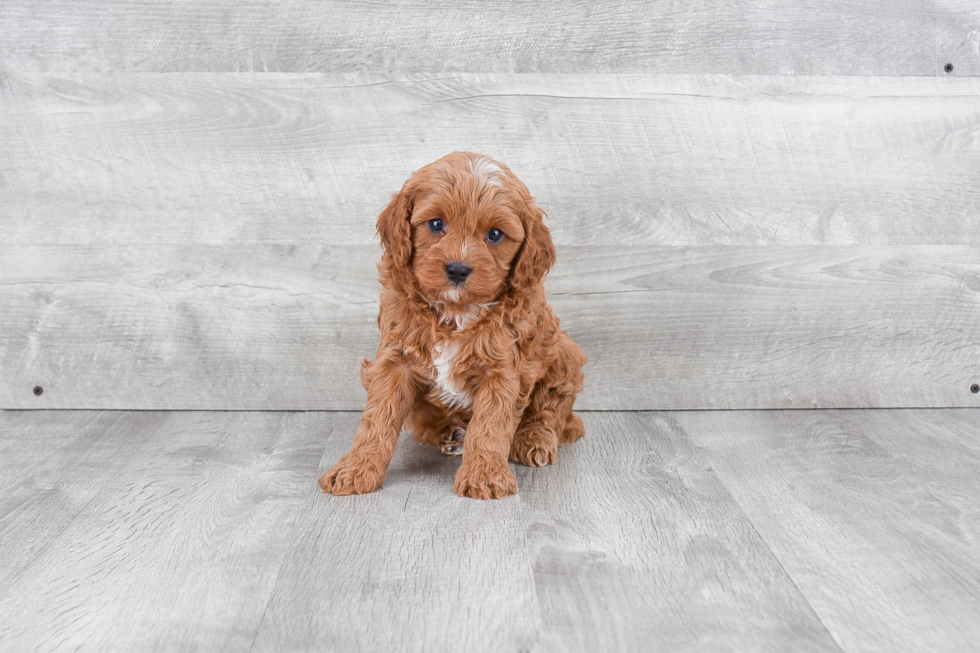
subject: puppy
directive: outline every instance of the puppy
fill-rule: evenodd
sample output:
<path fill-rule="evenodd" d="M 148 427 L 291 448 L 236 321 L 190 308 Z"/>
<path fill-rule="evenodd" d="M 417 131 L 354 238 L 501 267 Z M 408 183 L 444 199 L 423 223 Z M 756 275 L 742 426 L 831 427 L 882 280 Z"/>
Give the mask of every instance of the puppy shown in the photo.
<path fill-rule="evenodd" d="M 378 217 L 377 228 L 384 250 L 379 268 L 382 291 L 378 324 L 382 336 L 375 361 L 363 361 L 360 376 L 367 393 L 367 403 L 351 450 L 318 480 L 323 491 L 337 495 L 364 494 L 382 486 L 402 428 L 418 440 L 452 454 L 462 453 L 462 463 L 455 478 L 455 490 L 460 496 L 485 499 L 506 497 L 518 489 L 507 459 L 535 467 L 553 463 L 559 446 L 584 436 L 584 422 L 572 411 L 576 394 L 582 390 L 585 354 L 563 330 L 546 301 L 542 280 L 557 256 L 542 214 L 523 183 L 503 164 L 475 153 L 455 152 L 415 172 Z"/>

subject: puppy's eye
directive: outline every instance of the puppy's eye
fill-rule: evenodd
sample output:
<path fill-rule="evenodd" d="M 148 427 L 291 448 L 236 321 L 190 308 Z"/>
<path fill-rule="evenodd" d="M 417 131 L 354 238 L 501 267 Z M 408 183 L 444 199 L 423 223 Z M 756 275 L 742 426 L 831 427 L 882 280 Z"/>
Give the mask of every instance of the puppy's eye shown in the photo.
<path fill-rule="evenodd" d="M 427 224 L 429 229 L 432 233 L 442 233 L 445 227 L 443 219 L 439 218 L 435 219 L 429 220 Z"/>
<path fill-rule="evenodd" d="M 504 234 L 501 230 L 496 228 L 489 229 L 486 239 L 491 243 L 498 243 L 504 238 Z"/>

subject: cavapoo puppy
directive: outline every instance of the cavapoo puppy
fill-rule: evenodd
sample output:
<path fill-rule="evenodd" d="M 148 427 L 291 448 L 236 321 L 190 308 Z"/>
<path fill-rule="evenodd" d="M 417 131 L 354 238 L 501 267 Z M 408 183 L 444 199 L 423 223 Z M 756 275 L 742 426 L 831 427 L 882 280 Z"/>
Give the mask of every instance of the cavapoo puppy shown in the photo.
<path fill-rule="evenodd" d="M 360 376 L 367 393 L 367 404 L 351 450 L 318 480 L 323 491 L 337 495 L 364 494 L 383 485 L 399 434 L 404 429 L 421 442 L 440 447 L 444 453 L 463 456 L 455 480 L 455 491 L 462 496 L 483 499 L 506 497 L 518 489 L 507 458 L 529 466 L 543 466 L 555 461 L 558 447 L 584 436 L 584 423 L 573 411 L 573 401 L 582 388 L 585 354 L 563 330 L 546 301 L 542 280 L 557 256 L 542 214 L 524 185 L 507 166 L 475 153 L 455 152 L 416 171 L 378 217 L 377 228 L 385 252 L 378 267 L 383 288 L 378 319 L 381 337 L 375 361 L 363 361 Z"/>

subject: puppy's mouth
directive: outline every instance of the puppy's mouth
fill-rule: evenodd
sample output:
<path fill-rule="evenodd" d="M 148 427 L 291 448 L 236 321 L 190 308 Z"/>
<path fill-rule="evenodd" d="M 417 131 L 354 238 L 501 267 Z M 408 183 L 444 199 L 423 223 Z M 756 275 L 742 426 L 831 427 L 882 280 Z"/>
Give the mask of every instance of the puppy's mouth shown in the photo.
<path fill-rule="evenodd" d="M 429 302 L 449 304 L 459 307 L 474 304 L 482 304 L 494 300 L 499 291 L 498 285 L 494 281 L 492 270 L 488 271 L 478 265 L 456 261 L 445 262 L 434 258 L 420 261 L 415 270 L 420 289 Z"/>
<path fill-rule="evenodd" d="M 448 302 L 460 304 L 463 293 L 463 288 L 459 286 L 454 286 L 442 292 L 443 299 Z"/>

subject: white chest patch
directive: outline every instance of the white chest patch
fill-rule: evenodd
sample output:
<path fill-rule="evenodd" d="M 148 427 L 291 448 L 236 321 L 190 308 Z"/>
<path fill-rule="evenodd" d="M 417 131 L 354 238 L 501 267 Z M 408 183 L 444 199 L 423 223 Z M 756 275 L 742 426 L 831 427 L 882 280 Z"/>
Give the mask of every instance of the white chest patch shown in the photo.
<path fill-rule="evenodd" d="M 444 342 L 436 345 L 434 350 L 436 355 L 433 361 L 437 375 L 435 381 L 436 387 L 439 391 L 439 398 L 447 407 L 468 409 L 472 404 L 472 398 L 469 393 L 455 385 L 450 378 L 459 349 L 458 343 Z"/>

